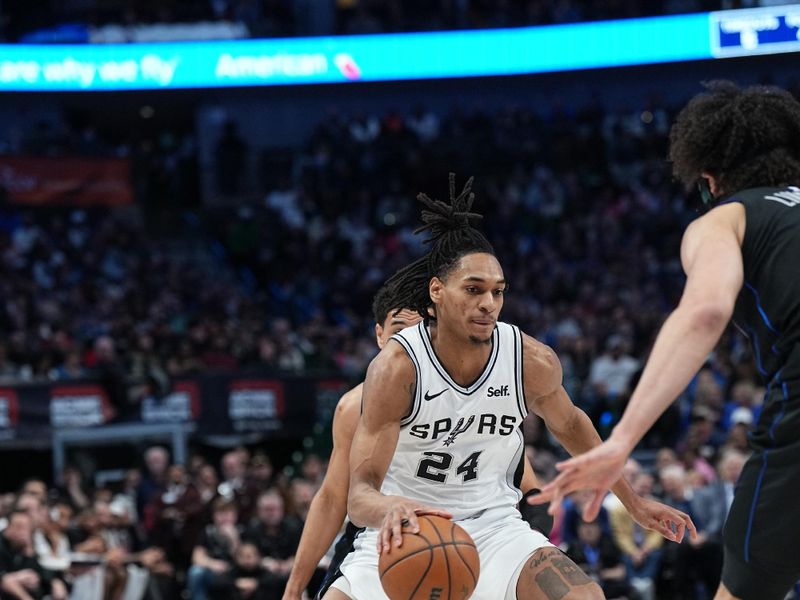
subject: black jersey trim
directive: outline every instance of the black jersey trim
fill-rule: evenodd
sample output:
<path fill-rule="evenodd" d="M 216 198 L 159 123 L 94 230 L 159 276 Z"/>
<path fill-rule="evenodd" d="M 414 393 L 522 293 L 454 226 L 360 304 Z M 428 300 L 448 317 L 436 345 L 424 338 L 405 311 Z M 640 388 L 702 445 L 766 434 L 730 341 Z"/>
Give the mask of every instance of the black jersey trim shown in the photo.
<path fill-rule="evenodd" d="M 524 442 L 524 432 L 522 432 L 523 442 L 523 451 L 520 456 L 516 469 L 514 473 L 513 480 L 514 486 L 522 492 L 521 486 L 524 475 L 524 461 L 525 457 Z M 518 430 L 522 431 L 522 425 L 521 423 Z"/>
<path fill-rule="evenodd" d="M 400 420 L 400 427 L 403 428 L 412 422 L 418 414 L 421 406 L 421 370 L 419 362 L 409 342 L 397 334 L 396 334 L 389 339 L 397 341 L 409 356 L 415 368 L 415 390 L 414 397 L 410 411 Z"/>
<path fill-rule="evenodd" d="M 514 337 L 514 360 L 515 380 L 517 391 L 517 405 L 523 420 L 527 417 L 528 413 L 527 404 L 525 400 L 522 355 L 523 355 L 522 340 L 522 336 L 521 332 L 517 326 L 512 326 Z"/>
<path fill-rule="evenodd" d="M 521 500 L 523 496 L 520 486 L 521 486 L 522 475 L 520 475 L 519 486 L 516 482 L 516 475 L 521 465 L 524 469 L 522 462 L 524 456 L 525 448 L 524 438 L 521 426 L 516 429 L 519 445 L 514 453 L 511 461 L 506 470 L 506 483 L 509 487 L 517 496 L 515 505 Z"/>
<path fill-rule="evenodd" d="M 499 328 L 497 325 L 492 334 L 492 350 L 486 364 L 481 373 L 476 380 L 466 387 L 462 386 L 455 382 L 441 363 L 432 346 L 428 330 L 424 325 L 424 321 L 418 325 L 419 329 L 418 331 L 424 346 L 432 365 L 442 378 L 454 389 L 464 395 L 471 395 L 480 388 L 488 379 L 496 363 L 499 353 L 500 340 L 499 339 Z"/>

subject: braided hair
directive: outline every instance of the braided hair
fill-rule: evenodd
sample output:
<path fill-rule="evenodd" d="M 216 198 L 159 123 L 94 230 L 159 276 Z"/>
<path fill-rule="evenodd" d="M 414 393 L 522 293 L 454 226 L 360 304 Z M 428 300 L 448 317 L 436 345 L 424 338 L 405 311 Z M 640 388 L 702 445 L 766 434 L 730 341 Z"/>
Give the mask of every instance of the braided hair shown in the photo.
<path fill-rule="evenodd" d="M 431 302 L 428 286 L 433 276 L 444 280 L 457 265 L 463 256 L 475 253 L 495 254 L 491 245 L 482 233 L 473 227 L 471 223 L 481 219 L 482 215 L 470 211 L 476 194 L 472 190 L 473 177 L 469 178 L 460 194 L 456 195 L 455 174 L 449 173 L 449 203 L 433 199 L 421 192 L 416 198 L 423 204 L 422 217 L 423 225 L 414 231 L 415 234 L 425 233 L 429 236 L 422 242 L 431 245 L 430 252 L 398 271 L 388 279 L 385 285 L 396 306 L 406 307 L 415 311 L 427 320 L 436 319 L 428 312 Z"/>
<path fill-rule="evenodd" d="M 705 84 L 707 91 L 693 98 L 679 114 L 671 130 L 669 157 L 673 164 L 673 174 L 689 188 L 695 185 L 704 171 L 714 175 L 723 194 L 731 194 L 747 188 L 800 184 L 800 103 L 787 91 L 772 86 L 754 86 L 742 89 L 731 81 L 713 81 Z"/>

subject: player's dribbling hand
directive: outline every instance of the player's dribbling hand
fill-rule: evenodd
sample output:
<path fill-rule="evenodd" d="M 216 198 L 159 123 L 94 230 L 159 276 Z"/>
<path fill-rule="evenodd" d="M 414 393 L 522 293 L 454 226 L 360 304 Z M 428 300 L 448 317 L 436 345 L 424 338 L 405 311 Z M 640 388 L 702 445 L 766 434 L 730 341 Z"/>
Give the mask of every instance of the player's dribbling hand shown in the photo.
<path fill-rule="evenodd" d="M 418 515 L 429 514 L 451 519 L 453 515 L 446 511 L 424 505 L 415 500 L 399 497 L 391 497 L 392 502 L 384 518 L 378 534 L 377 547 L 378 554 L 385 552 L 390 554 L 392 545 L 399 548 L 402 543 L 402 529 L 405 525 L 412 533 L 417 533 L 419 529 Z"/>

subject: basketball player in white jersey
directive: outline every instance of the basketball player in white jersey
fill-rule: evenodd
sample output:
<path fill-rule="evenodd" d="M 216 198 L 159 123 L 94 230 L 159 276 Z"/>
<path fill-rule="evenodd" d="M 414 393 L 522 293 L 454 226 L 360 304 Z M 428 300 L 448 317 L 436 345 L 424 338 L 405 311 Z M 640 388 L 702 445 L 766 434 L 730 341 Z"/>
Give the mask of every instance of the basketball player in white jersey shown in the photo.
<path fill-rule="evenodd" d="M 422 215 L 433 244 L 426 261 L 420 261 L 397 273 L 386 285 L 398 292 L 398 305 L 413 308 L 424 317 L 432 307 L 434 316 L 395 335 L 371 363 L 363 389 L 363 411 L 350 451 L 351 479 L 348 508 L 351 521 L 368 529 L 356 540 L 356 551 L 347 556 L 341 566 L 342 576 L 325 599 L 385 600 L 377 572 L 378 552 L 390 552 L 402 543 L 401 528 L 405 522 L 413 531 L 418 529 L 417 514 L 427 513 L 451 517 L 471 535 L 477 546 L 482 567 L 473 600 L 507 600 L 602 599 L 601 588 L 540 533 L 525 525 L 515 507 L 521 494 L 512 484 L 513 470 L 525 448 L 519 426 L 530 410 L 542 417 L 549 430 L 573 456 L 602 443 L 586 413 L 574 406 L 562 386 L 561 366 L 553 350 L 498 319 L 506 286 L 505 276 L 488 240 L 468 223 L 472 219 L 470 183 L 456 199 L 452 175 L 450 205 L 420 196 L 426 207 Z M 636 521 L 648 529 L 656 529 L 669 539 L 680 541 L 686 528 L 695 529 L 687 514 L 636 496 L 622 480 L 613 489 Z"/>
<path fill-rule="evenodd" d="M 318 564 L 333 543 L 346 517 L 349 480 L 349 457 L 352 439 L 360 416 L 363 383 L 344 394 L 337 404 L 332 425 L 333 446 L 326 474 L 320 488 L 312 501 L 289 579 L 286 585 L 282 600 L 300 600 Z M 373 304 L 373 314 L 375 321 L 375 334 L 378 347 L 382 349 L 391 337 L 405 328 L 419 323 L 422 319 L 415 311 L 399 308 L 385 285 L 376 294 Z M 524 468 L 520 489 L 525 494 L 539 488 L 536 476 L 523 452 Z M 338 553 L 346 552 L 351 541 L 348 537 L 354 533 L 351 528 L 345 535 L 345 539 L 337 545 L 337 553 L 324 586 L 323 593 L 336 575 Z M 546 507 L 541 512 L 546 520 Z"/>

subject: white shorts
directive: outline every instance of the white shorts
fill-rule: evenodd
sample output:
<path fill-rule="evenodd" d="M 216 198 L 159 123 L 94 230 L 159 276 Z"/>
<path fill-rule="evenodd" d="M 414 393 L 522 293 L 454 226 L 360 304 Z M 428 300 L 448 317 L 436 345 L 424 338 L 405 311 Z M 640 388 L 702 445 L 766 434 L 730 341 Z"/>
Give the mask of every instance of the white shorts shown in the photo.
<path fill-rule="evenodd" d="M 478 583 L 471 600 L 498 600 L 498 590 L 505 590 L 505 600 L 516 600 L 516 584 L 523 565 L 532 554 L 541 548 L 553 546 L 543 534 L 530 528 L 529 524 L 523 520 L 515 508 L 499 508 L 485 511 L 473 518 L 456 521 L 473 539 L 478 550 L 480 561 L 480 573 Z M 354 551 L 347 555 L 340 568 L 342 575 L 330 586 L 343 592 L 353 600 L 389 600 L 382 588 L 378 574 L 377 529 L 367 529 L 356 538 Z"/>

